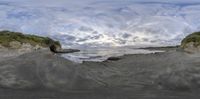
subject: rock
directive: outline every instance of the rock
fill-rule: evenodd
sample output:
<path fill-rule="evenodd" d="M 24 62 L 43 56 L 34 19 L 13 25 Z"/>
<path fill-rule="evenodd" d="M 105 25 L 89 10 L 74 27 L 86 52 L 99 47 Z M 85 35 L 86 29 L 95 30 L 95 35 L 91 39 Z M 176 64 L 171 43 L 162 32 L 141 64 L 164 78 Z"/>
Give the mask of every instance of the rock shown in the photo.
<path fill-rule="evenodd" d="M 113 61 L 117 61 L 121 59 L 120 57 L 110 57 L 106 60 Z"/>
<path fill-rule="evenodd" d="M 44 47 L 37 45 L 33 48 L 36 50 L 42 49 Z"/>
<path fill-rule="evenodd" d="M 80 50 L 76 49 L 60 49 L 62 50 L 58 50 L 57 53 L 69 53 L 80 52 Z"/>
<path fill-rule="evenodd" d="M 16 41 L 11 41 L 9 44 L 10 47 L 14 49 L 19 49 L 22 45 L 20 42 Z"/>
<path fill-rule="evenodd" d="M 61 49 L 59 48 L 55 45 L 51 45 L 49 48 L 51 49 L 49 50 L 55 53 L 70 53 L 79 52 L 81 50 L 73 49 Z"/>
<path fill-rule="evenodd" d="M 192 52 L 195 53 L 200 52 L 200 46 L 195 46 L 194 42 L 189 42 L 191 43 L 187 43 L 184 48 L 184 50 L 188 52 Z"/>
<path fill-rule="evenodd" d="M 49 47 L 51 49 L 49 50 L 55 53 L 57 53 L 57 48 L 54 44 Z"/>
<path fill-rule="evenodd" d="M 4 48 L 1 44 L 0 46 L 0 49 Z"/>

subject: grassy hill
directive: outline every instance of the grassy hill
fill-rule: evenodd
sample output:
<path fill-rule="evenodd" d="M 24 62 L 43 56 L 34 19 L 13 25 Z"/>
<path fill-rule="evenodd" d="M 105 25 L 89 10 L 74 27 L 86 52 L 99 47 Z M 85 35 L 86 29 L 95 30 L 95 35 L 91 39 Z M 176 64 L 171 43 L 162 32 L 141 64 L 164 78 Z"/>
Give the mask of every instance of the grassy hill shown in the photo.
<path fill-rule="evenodd" d="M 181 43 L 181 47 L 183 48 L 187 47 L 188 42 L 189 43 L 193 43 L 195 47 L 200 46 L 200 32 L 196 32 L 194 33 L 193 33 L 189 35 L 185 38 L 183 39 Z"/>
<path fill-rule="evenodd" d="M 196 52 L 200 52 L 200 32 L 196 32 L 194 33 L 193 33 L 184 38 L 181 43 L 181 49 L 182 47 L 185 51 L 189 52 L 193 52 L 191 53 Z"/>
<path fill-rule="evenodd" d="M 40 46 L 44 47 L 48 47 L 53 44 L 61 48 L 61 44 L 57 41 L 55 41 L 52 39 L 47 37 L 43 37 L 32 35 L 24 34 L 17 32 L 4 31 L 0 31 L 0 45 L 6 47 L 10 47 L 10 43 L 14 41 L 19 42 L 22 44 L 27 43 L 32 45 L 33 46 L 39 45 Z"/>

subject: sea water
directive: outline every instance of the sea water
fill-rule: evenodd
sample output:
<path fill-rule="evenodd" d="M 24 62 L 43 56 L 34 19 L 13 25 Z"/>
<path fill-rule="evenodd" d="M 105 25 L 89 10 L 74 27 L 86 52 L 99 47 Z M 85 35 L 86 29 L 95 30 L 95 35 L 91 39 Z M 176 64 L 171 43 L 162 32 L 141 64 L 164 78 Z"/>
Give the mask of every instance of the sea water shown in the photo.
<path fill-rule="evenodd" d="M 110 57 L 117 57 L 122 56 L 128 54 L 148 54 L 158 52 L 165 52 L 161 50 L 152 50 L 136 48 L 128 47 L 105 47 L 103 48 L 80 48 L 80 52 L 65 54 L 64 54 L 61 56 L 75 62 L 82 63 L 84 61 L 93 61 L 100 62 L 105 60 Z"/>

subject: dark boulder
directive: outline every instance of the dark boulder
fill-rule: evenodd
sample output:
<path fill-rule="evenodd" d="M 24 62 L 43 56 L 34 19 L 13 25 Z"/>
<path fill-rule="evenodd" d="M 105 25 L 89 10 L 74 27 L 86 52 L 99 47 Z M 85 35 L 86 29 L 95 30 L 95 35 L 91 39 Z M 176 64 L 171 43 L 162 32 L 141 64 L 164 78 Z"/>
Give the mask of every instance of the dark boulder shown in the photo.
<path fill-rule="evenodd" d="M 120 57 L 110 57 L 106 60 L 113 61 L 117 61 L 121 59 Z"/>
<path fill-rule="evenodd" d="M 81 50 L 73 49 L 61 49 L 56 46 L 57 45 L 52 44 L 49 48 L 51 49 L 49 50 L 55 53 L 70 53 L 79 52 Z"/>

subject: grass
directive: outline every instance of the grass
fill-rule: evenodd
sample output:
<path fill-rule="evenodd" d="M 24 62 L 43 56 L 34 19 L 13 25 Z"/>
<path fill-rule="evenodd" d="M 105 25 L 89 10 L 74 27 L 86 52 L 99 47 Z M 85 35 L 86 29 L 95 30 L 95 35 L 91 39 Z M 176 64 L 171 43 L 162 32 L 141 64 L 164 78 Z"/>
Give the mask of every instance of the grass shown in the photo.
<path fill-rule="evenodd" d="M 199 46 L 200 44 L 200 32 L 197 32 L 193 33 L 187 36 L 187 37 L 183 39 L 181 43 L 181 47 L 184 48 L 187 46 L 185 45 L 191 42 L 195 43 L 194 44 L 194 46 Z"/>
<path fill-rule="evenodd" d="M 46 37 L 42 37 L 33 35 L 24 34 L 17 32 L 4 31 L 0 31 L 0 43 L 1 45 L 6 47 L 10 47 L 10 42 L 15 41 L 17 41 L 21 43 L 28 43 L 32 45 L 33 46 L 39 45 L 43 47 L 48 47 L 52 44 L 54 44 L 59 47 L 61 47 L 61 45 L 59 41 L 55 41 L 50 38 Z"/>

